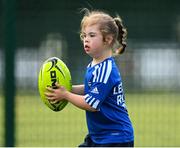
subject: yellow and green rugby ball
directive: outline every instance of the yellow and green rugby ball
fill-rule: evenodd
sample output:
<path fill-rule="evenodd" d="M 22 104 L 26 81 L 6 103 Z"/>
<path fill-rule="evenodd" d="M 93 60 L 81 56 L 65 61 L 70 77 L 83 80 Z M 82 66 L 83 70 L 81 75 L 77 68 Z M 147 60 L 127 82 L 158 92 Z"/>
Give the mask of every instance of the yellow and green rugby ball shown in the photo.
<path fill-rule="evenodd" d="M 48 59 L 43 63 L 43 64 L 40 69 L 38 81 L 38 86 L 41 99 L 50 109 L 57 112 L 57 111 L 61 111 L 67 104 L 69 102 L 65 100 L 59 101 L 58 102 L 54 104 L 50 103 L 46 96 L 45 97 L 45 92 L 47 92 L 46 88 L 48 87 L 52 87 L 52 88 L 56 89 L 55 83 L 57 82 L 62 86 L 63 86 L 69 91 L 71 90 L 72 86 L 71 79 L 71 75 L 69 70 L 66 65 L 63 61 L 56 57 L 52 57 Z"/>

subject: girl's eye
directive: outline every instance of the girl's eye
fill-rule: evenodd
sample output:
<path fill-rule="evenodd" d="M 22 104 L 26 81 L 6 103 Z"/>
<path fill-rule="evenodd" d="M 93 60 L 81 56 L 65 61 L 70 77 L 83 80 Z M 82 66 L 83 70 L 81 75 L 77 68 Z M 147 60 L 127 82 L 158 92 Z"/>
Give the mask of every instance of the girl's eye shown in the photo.
<path fill-rule="evenodd" d="M 95 34 L 90 34 L 90 37 L 95 37 Z"/>

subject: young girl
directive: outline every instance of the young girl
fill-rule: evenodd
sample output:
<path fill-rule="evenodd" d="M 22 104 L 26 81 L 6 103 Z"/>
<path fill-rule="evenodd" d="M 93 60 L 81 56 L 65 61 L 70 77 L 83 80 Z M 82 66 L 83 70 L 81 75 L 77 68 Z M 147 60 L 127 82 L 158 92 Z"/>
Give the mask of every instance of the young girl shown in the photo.
<path fill-rule="evenodd" d="M 48 92 L 45 93 L 50 102 L 54 102 L 65 99 L 81 109 L 86 110 L 86 116 L 88 131 L 89 132 L 85 139 L 84 143 L 79 146 L 82 147 L 134 147 L 134 141 L 133 128 L 129 118 L 127 110 L 125 103 L 125 98 L 122 83 L 121 77 L 118 69 L 112 56 L 115 52 L 116 55 L 121 54 L 125 51 L 126 43 L 125 41 L 127 32 L 123 26 L 120 17 L 113 18 L 109 15 L 101 11 L 91 11 L 87 10 L 81 22 L 81 32 L 80 36 L 83 42 L 85 52 L 92 58 L 92 62 L 88 65 L 85 77 L 84 85 L 73 85 L 71 92 L 67 91 L 64 87 L 56 83 L 57 89 L 47 88 Z"/>

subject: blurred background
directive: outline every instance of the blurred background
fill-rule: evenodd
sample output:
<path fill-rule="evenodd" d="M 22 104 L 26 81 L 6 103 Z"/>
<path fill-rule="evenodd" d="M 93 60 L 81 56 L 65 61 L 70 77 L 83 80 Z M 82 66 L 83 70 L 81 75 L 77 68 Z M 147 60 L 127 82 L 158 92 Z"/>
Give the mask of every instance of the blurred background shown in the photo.
<path fill-rule="evenodd" d="M 83 16 L 80 12 L 81 8 L 97 9 L 104 10 L 114 16 L 118 14 L 121 16 L 128 31 L 127 49 L 123 55 L 116 57 L 116 61 L 121 71 L 129 114 L 134 126 L 135 134 L 135 146 L 180 146 L 180 43 L 180 0 L 153 0 L 149 1 L 139 0 L 128 0 L 124 1 L 114 0 L 111 1 L 107 0 L 48 0 L 0 0 L 0 146 L 77 146 L 82 142 L 87 132 L 85 117 L 85 112 L 75 107 L 69 103 L 63 111 L 59 112 L 54 112 L 47 108 L 40 99 L 37 85 L 39 69 L 43 62 L 49 57 L 56 56 L 62 59 L 67 65 L 71 71 L 73 84 L 82 84 L 87 64 L 90 62 L 90 58 L 84 53 L 79 36 L 80 22 Z"/>

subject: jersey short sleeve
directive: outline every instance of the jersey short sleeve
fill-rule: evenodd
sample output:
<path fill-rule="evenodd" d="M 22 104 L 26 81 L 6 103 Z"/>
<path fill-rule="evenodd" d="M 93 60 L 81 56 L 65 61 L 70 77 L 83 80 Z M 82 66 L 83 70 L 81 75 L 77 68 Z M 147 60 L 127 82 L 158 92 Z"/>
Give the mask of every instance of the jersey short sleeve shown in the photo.
<path fill-rule="evenodd" d="M 91 80 L 90 79 L 91 86 L 89 86 L 87 91 L 86 92 L 85 101 L 93 108 L 98 110 L 100 107 L 102 103 L 105 99 L 109 95 L 111 90 L 112 90 L 113 85 L 114 85 L 111 79 L 112 67 L 112 61 L 110 60 L 108 60 L 100 64 L 95 66 L 91 74 L 89 75 L 92 75 Z"/>

